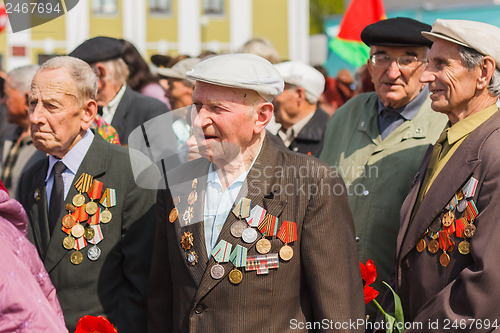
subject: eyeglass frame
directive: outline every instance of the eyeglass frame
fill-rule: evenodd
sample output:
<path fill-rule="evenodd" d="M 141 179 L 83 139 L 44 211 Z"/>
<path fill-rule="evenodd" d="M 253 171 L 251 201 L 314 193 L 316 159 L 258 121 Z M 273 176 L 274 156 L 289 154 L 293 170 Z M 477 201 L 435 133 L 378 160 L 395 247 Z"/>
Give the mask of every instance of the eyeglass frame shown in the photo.
<path fill-rule="evenodd" d="M 429 61 L 426 59 L 419 59 L 415 56 L 407 55 L 405 55 L 395 58 L 390 57 L 386 54 L 374 54 L 369 57 L 371 63 L 374 67 L 381 68 L 387 68 L 395 61 L 397 65 L 400 70 L 404 70 L 415 69 L 419 67 L 419 63 L 425 64 Z M 399 62 L 402 57 L 410 57 L 415 59 L 416 66 L 414 67 L 401 66 Z M 384 56 L 390 59 L 390 61 L 387 65 L 383 66 L 379 66 L 375 64 L 374 57 L 376 57 L 377 56 Z"/>

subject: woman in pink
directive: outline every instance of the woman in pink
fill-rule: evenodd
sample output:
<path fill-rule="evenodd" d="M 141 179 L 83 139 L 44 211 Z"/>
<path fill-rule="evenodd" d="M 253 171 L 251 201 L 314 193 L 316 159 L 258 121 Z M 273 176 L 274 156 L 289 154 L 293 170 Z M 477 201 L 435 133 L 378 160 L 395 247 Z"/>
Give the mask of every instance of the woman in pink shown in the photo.
<path fill-rule="evenodd" d="M 68 332 L 65 326 L 61 309 L 56 296 L 56 292 L 34 246 L 26 239 L 27 227 L 27 217 L 20 203 L 10 198 L 2 182 L 0 180 L 0 251 L 2 259 L 0 261 L 0 332 L 19 332 L 23 333 L 54 332 Z"/>

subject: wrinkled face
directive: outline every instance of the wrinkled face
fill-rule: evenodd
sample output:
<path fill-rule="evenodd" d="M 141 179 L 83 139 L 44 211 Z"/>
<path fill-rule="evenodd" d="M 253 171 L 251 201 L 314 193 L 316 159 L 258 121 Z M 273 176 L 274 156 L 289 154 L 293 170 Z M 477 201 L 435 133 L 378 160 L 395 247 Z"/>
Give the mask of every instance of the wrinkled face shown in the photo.
<path fill-rule="evenodd" d="M 286 128 L 287 128 L 293 125 L 295 121 L 294 118 L 300 113 L 299 102 L 299 95 L 297 92 L 297 87 L 286 83 L 284 89 L 282 93 L 274 99 L 273 103 L 275 107 L 275 113 L 274 111 L 276 122 L 281 124 Z"/>
<path fill-rule="evenodd" d="M 228 163 L 232 161 L 251 144 L 256 128 L 255 124 L 257 116 L 252 107 L 246 104 L 250 96 L 253 92 L 241 89 L 233 89 L 209 84 L 202 82 L 197 82 L 193 95 L 193 102 L 196 108 L 196 112 L 192 112 L 192 121 L 194 134 L 198 143 L 201 156 L 214 162 L 218 165 Z"/>
<path fill-rule="evenodd" d="M 431 93 L 430 97 L 432 101 L 431 106 L 435 111 L 447 114 L 458 113 L 466 108 L 469 102 L 476 93 L 476 85 L 479 74 L 479 66 L 473 70 L 468 70 L 463 64 L 459 53 L 457 44 L 442 40 L 434 42 L 429 55 L 429 62 L 424 71 L 421 77 L 421 81 L 429 84 L 429 89 Z"/>
<path fill-rule="evenodd" d="M 421 90 L 423 85 L 420 83 L 419 78 L 424 69 L 423 63 L 421 61 L 416 69 L 399 69 L 396 59 L 401 56 L 414 56 L 421 60 L 426 59 L 427 47 L 403 47 L 381 46 L 372 46 L 370 50 L 370 55 L 379 54 L 387 55 L 393 60 L 388 67 L 375 67 L 369 59 L 368 64 L 368 68 L 371 75 L 375 90 L 381 101 L 386 107 L 397 108 L 401 107 L 407 104 L 417 96 Z"/>
<path fill-rule="evenodd" d="M 18 90 L 13 88 L 11 79 L 7 78 L 4 88 L 4 96 L 1 102 L 7 107 L 7 120 L 11 123 L 22 125 L 27 120 L 26 99 L 24 94 Z"/>
<path fill-rule="evenodd" d="M 85 118 L 85 112 L 83 108 L 77 101 L 75 89 L 75 85 L 67 69 L 62 68 L 57 69 L 44 70 L 37 73 L 34 78 L 32 84 L 31 93 L 29 99 L 29 117 L 31 124 L 31 132 L 34 144 L 37 149 L 60 158 L 61 158 L 78 142 L 82 131 L 86 131 L 90 125 Z"/>
<path fill-rule="evenodd" d="M 192 102 L 193 86 L 186 86 L 183 80 L 170 78 L 168 81 L 168 89 L 166 92 L 166 96 L 169 100 L 173 109 L 176 109 L 190 105 Z"/>

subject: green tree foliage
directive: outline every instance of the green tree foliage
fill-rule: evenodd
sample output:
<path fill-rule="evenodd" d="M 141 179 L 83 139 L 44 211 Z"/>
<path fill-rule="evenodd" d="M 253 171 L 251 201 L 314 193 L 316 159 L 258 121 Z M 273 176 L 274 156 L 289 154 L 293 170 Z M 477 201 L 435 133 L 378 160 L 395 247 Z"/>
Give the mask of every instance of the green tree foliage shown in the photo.
<path fill-rule="evenodd" d="M 330 15 L 341 14 L 344 12 L 344 0 L 310 0 L 310 34 L 318 34 L 324 32 L 324 25 L 323 27 L 324 18 L 330 16 Z"/>

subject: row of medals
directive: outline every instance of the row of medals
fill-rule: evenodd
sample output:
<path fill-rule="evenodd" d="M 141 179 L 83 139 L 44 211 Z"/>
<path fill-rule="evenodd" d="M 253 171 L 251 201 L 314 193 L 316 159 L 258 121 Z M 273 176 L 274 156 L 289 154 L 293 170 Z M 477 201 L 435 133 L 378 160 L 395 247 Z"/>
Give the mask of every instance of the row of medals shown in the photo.
<path fill-rule="evenodd" d="M 237 238 L 241 237 L 244 242 L 248 244 L 252 244 L 257 240 L 258 234 L 256 230 L 248 225 L 243 219 L 249 216 L 241 216 L 236 214 L 233 209 L 233 213 L 239 219 L 231 225 L 230 231 L 233 237 Z M 187 200 L 189 205 L 183 215 L 183 220 L 187 223 L 193 216 L 193 209 L 192 205 L 197 201 L 198 195 L 196 190 L 197 186 L 197 179 L 194 179 L 192 183 L 193 190 L 189 195 Z M 271 242 L 263 236 L 256 244 L 256 250 L 261 254 L 268 254 L 271 249 Z M 181 246 L 185 251 L 189 251 L 194 244 L 194 238 L 191 232 L 185 232 L 181 239 Z M 289 261 L 293 256 L 293 249 L 286 243 L 279 251 L 280 258 L 285 261 Z M 237 284 L 241 283 L 243 276 L 241 271 L 235 267 L 229 274 L 230 283 Z M 221 279 L 225 272 L 223 266 L 218 263 L 212 267 L 210 274 L 215 279 Z M 178 212 L 175 206 L 181 201 L 178 196 L 174 202 L 174 206 L 169 215 L 169 220 L 172 224 L 178 217 Z M 198 261 L 198 256 L 195 251 L 190 251 L 187 255 L 187 260 L 190 266 L 194 266 Z"/>
<path fill-rule="evenodd" d="M 441 219 L 437 219 L 430 225 L 425 234 L 431 238 L 428 245 L 426 243 L 424 237 L 422 237 L 416 246 L 417 252 L 423 252 L 427 248 L 430 253 L 434 254 L 438 252 L 440 248 L 438 240 L 431 237 L 431 233 L 438 233 L 444 229 L 442 228 L 448 228 L 455 222 L 455 215 L 454 210 L 448 210 L 447 208 L 445 213 Z M 475 217 L 470 214 L 468 219 L 462 219 L 462 222 L 466 223 L 463 234 L 465 236 L 458 246 L 458 251 L 463 255 L 467 255 L 469 252 L 469 242 L 466 238 L 472 238 L 477 228 L 473 224 Z M 440 264 L 445 268 L 450 262 L 450 258 L 449 253 L 453 252 L 455 248 L 455 243 L 452 239 L 450 234 L 450 243 L 448 247 L 443 249 L 443 252 L 440 257 Z M 464 196 L 462 190 L 460 190 L 456 193 L 456 197 L 459 201 L 455 209 L 460 213 L 466 212 L 468 200 Z"/>
<path fill-rule="evenodd" d="M 93 239 L 95 235 L 94 229 L 89 225 L 83 227 L 80 222 L 77 222 L 75 218 L 69 213 L 63 217 L 62 224 L 64 227 L 71 230 L 71 234 L 67 236 L 63 239 L 63 247 L 68 250 L 74 249 L 76 244 L 76 239 L 77 239 L 83 236 L 87 240 Z M 72 202 L 73 205 L 70 204 L 66 205 L 66 209 L 71 212 L 82 206 L 85 204 L 85 198 L 83 194 L 79 193 L 73 197 Z M 90 260 L 95 261 L 101 256 L 101 249 L 94 244 L 93 246 L 89 248 L 87 255 Z M 91 216 L 97 213 L 99 208 L 96 202 L 90 200 L 85 206 L 86 213 Z M 83 255 L 79 250 L 75 250 L 70 257 L 71 262 L 76 265 L 80 264 L 83 260 Z M 105 224 L 111 221 L 112 215 L 110 211 L 106 209 L 101 212 L 100 217 L 100 222 Z"/>

